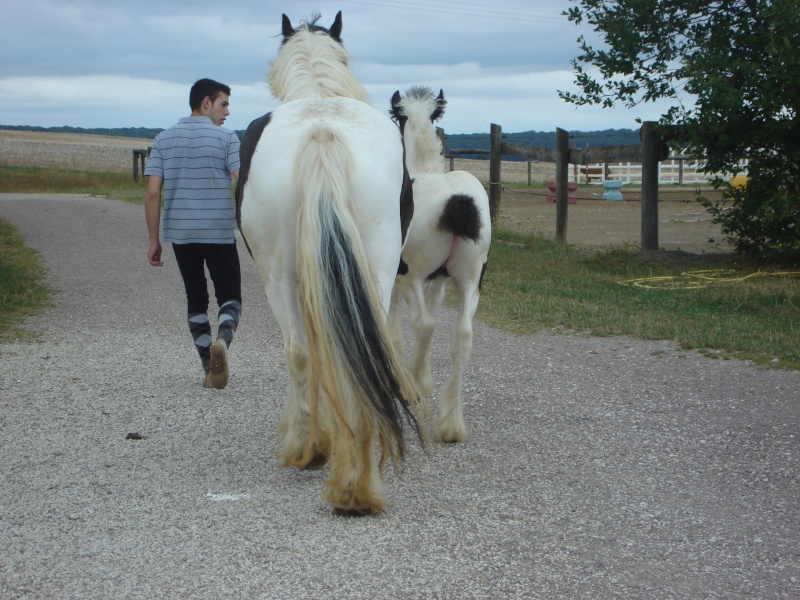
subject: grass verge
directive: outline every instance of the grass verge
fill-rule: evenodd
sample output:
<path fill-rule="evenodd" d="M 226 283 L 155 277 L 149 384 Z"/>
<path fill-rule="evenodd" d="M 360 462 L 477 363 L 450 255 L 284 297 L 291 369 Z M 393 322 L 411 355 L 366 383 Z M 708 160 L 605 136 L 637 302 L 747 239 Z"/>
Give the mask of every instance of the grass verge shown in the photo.
<path fill-rule="evenodd" d="M 52 292 L 41 284 L 45 271 L 40 255 L 34 250 L 26 246 L 18 231 L 7 221 L 0 219 L 0 341 L 12 341 L 30 338 L 32 334 L 21 327 L 26 317 L 52 304 Z M 101 196 L 132 203 L 142 204 L 146 189 L 144 182 L 134 183 L 130 173 L 103 173 L 44 168 L 0 166 L 0 193 L 68 193 Z"/>
<path fill-rule="evenodd" d="M 529 334 L 543 329 L 572 331 L 597 335 L 627 335 L 645 339 L 672 339 L 685 349 L 697 349 L 711 356 L 748 359 L 757 363 L 795 369 L 800 368 L 800 268 L 767 268 L 735 256 L 694 255 L 674 252 L 643 253 L 627 248 L 601 252 L 588 252 L 538 237 L 500 230 L 493 233 L 494 239 L 477 315 L 481 321 L 514 333 Z"/>
<path fill-rule="evenodd" d="M 0 193 L 44 193 L 83 194 L 93 196 L 101 196 L 132 203 L 142 204 L 146 191 L 146 179 L 134 184 L 130 173 L 116 172 L 103 173 L 44 168 L 0 166 Z"/>
<path fill-rule="evenodd" d="M 45 273 L 40 254 L 26 246 L 21 235 L 8 221 L 0 218 L 0 341 L 6 342 L 32 336 L 29 332 L 24 331 L 21 326 L 25 318 L 42 308 L 52 304 L 52 292 L 40 283 Z"/>

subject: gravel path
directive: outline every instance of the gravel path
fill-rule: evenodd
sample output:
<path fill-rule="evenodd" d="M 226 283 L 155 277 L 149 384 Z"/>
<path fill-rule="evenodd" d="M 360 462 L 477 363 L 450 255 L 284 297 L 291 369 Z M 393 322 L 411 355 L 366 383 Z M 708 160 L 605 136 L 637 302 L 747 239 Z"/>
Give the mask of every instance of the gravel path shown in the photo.
<path fill-rule="evenodd" d="M 231 353 L 232 379 L 227 390 L 205 390 L 185 323 L 181 283 L 170 252 L 163 270 L 146 265 L 146 231 L 141 207 L 87 197 L 0 195 L 0 215 L 18 226 L 30 245 L 42 252 L 50 272 L 48 283 L 59 291 L 57 307 L 29 320 L 42 342 L 0 345 L 0 598 L 800 598 L 800 418 L 800 373 L 766 370 L 743 362 L 716 360 L 676 349 L 673 343 L 549 334 L 517 337 L 478 324 L 466 387 L 469 439 L 461 445 L 432 446 L 427 456 L 415 447 L 403 477 L 387 474 L 388 511 L 374 518 L 335 518 L 321 496 L 326 471 L 304 472 L 278 468 L 277 423 L 287 385 L 280 338 L 250 260 L 243 248 L 244 316 Z M 447 332 L 437 333 L 434 373 L 440 382 L 448 369 Z"/>

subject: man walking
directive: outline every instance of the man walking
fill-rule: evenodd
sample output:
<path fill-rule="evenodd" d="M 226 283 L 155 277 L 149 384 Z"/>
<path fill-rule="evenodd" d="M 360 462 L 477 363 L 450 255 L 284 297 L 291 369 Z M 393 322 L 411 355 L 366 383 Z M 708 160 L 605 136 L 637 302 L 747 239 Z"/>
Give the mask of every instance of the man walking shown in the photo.
<path fill-rule="evenodd" d="M 241 312 L 241 276 L 239 259 L 234 235 L 235 215 L 231 197 L 231 177 L 237 178 L 240 166 L 238 135 L 222 126 L 229 113 L 230 87 L 209 79 L 200 79 L 192 86 L 189 99 L 191 114 L 157 136 L 154 141 L 145 173 L 149 178 L 145 204 L 145 213 L 149 236 L 148 261 L 153 266 L 163 266 L 160 233 L 162 187 L 164 193 L 163 242 L 170 242 L 185 286 L 187 301 L 188 324 L 205 373 L 204 386 L 221 389 L 227 385 L 229 374 L 227 352 L 237 328 Z M 204 265 L 209 269 L 218 306 L 218 336 L 212 344 L 211 326 L 208 315 L 209 297 Z"/>

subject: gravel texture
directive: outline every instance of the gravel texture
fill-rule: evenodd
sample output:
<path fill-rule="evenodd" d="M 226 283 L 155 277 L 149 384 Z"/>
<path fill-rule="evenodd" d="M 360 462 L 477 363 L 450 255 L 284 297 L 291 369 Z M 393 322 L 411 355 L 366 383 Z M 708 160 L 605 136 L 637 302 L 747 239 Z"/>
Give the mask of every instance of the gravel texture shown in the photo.
<path fill-rule="evenodd" d="M 713 359 L 677 349 L 671 342 L 542 333 L 521 338 L 478 324 L 472 361 L 466 377 L 466 417 L 471 436 L 463 444 L 414 449 L 401 478 L 390 470 L 386 477 L 387 511 L 372 518 L 335 518 L 321 496 L 326 470 L 307 472 L 278 468 L 277 423 L 287 386 L 281 339 L 250 259 L 241 245 L 245 312 L 231 352 L 232 380 L 226 390 L 205 390 L 185 321 L 182 285 L 170 251 L 161 270 L 146 265 L 147 238 L 142 208 L 92 197 L 0 194 L 0 216 L 17 225 L 31 246 L 42 252 L 49 270 L 48 284 L 58 290 L 57 306 L 29 320 L 42 341 L 0 345 L 0 598 L 800 598 L 799 373 L 760 368 L 741 361 Z M 435 377 L 441 382 L 449 369 L 448 331 L 453 315 L 445 310 L 434 350 Z"/>

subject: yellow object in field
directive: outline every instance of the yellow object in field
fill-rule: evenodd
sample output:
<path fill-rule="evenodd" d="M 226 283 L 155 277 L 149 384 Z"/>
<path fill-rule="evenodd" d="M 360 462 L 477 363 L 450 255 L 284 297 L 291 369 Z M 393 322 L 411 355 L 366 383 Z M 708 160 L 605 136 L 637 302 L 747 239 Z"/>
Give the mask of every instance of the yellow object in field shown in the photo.
<path fill-rule="evenodd" d="M 747 185 L 749 178 L 748 176 L 736 176 L 731 178 L 729 182 L 730 186 L 736 188 L 743 188 Z"/>

